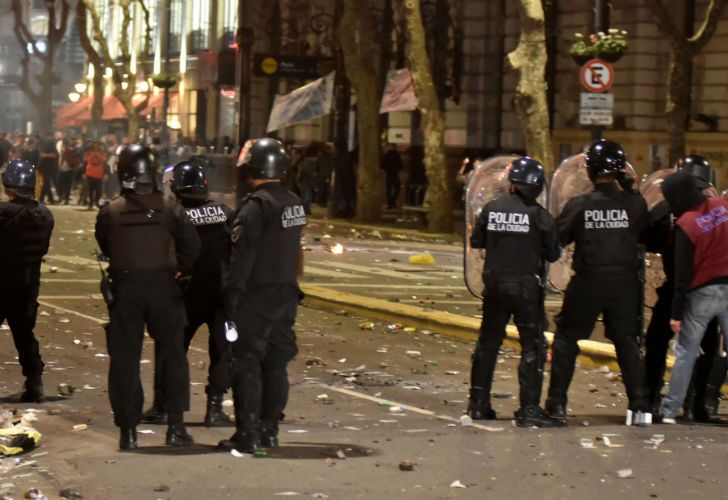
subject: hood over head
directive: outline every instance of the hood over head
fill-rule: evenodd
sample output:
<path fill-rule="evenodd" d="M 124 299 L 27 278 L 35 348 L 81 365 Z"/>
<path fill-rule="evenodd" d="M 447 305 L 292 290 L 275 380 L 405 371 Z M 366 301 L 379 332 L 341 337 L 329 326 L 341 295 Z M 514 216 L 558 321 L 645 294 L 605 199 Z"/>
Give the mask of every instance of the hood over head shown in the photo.
<path fill-rule="evenodd" d="M 673 214 L 678 217 L 703 202 L 705 198 L 697 184 L 696 179 L 688 173 L 684 172 L 678 172 L 666 178 L 661 187 L 665 198 Z"/>

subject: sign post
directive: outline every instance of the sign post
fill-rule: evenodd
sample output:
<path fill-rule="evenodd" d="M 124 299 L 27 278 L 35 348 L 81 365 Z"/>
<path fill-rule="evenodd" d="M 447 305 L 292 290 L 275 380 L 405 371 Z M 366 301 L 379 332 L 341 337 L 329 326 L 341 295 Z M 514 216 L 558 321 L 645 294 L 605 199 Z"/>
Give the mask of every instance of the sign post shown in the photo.
<path fill-rule="evenodd" d="M 581 93 L 580 106 L 580 124 L 592 126 L 592 139 L 598 141 L 601 137 L 601 128 L 613 124 L 614 95 L 605 93 L 613 86 L 615 79 L 615 73 L 612 65 L 605 61 L 598 59 L 592 59 L 582 66 L 580 77 L 583 86 L 588 92 Z"/>

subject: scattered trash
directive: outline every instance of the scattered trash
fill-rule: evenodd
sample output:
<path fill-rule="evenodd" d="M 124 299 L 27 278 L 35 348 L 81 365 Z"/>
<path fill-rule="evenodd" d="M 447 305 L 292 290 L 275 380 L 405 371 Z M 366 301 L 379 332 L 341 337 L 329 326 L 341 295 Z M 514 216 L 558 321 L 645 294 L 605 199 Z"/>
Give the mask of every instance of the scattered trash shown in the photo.
<path fill-rule="evenodd" d="M 649 449 L 657 449 L 664 442 L 665 438 L 665 434 L 653 434 L 649 440 L 644 440 L 644 448 Z"/>
<path fill-rule="evenodd" d="M 96 352 L 95 357 L 102 358 L 107 358 L 108 356 L 108 354 L 102 353 L 97 353 Z"/>
<path fill-rule="evenodd" d="M 63 396 L 67 396 L 71 395 L 77 391 L 78 389 L 74 386 L 64 383 L 62 383 L 58 385 L 57 390 L 59 395 Z"/>
<path fill-rule="evenodd" d="M 419 391 L 423 390 L 421 389 L 423 388 L 417 385 L 405 385 L 404 384 L 403 389 L 408 390 Z"/>
<path fill-rule="evenodd" d="M 58 317 L 58 322 L 63 323 L 70 323 L 70 319 L 63 317 L 59 318 Z"/>
<path fill-rule="evenodd" d="M 155 434 L 155 431 L 151 429 L 139 429 L 137 432 L 140 434 Z"/>
<path fill-rule="evenodd" d="M 593 440 L 588 438 L 580 438 L 579 441 L 579 445 L 583 448 L 595 448 L 595 446 Z"/>
<path fill-rule="evenodd" d="M 412 358 L 417 358 L 421 356 L 422 355 L 420 351 L 412 350 L 408 350 L 407 352 L 406 350 L 406 355 Z"/>
<path fill-rule="evenodd" d="M 610 373 L 611 370 L 610 370 L 609 366 L 605 365 L 602 365 L 599 369 L 600 372 L 605 374 Z"/>
<path fill-rule="evenodd" d="M 513 392 L 492 392 L 491 395 L 493 398 L 502 399 L 510 399 L 514 397 L 514 396 Z"/>
<path fill-rule="evenodd" d="M 326 393 L 317 395 L 316 399 L 319 400 L 327 400 L 329 398 L 328 394 L 324 394 Z"/>
<path fill-rule="evenodd" d="M 87 424 L 77 424 L 72 427 L 72 429 L 75 431 L 81 431 L 89 429 Z"/>
<path fill-rule="evenodd" d="M 274 494 L 276 496 L 296 496 L 301 495 L 297 492 L 291 491 L 287 491 L 283 492 L 279 492 Z"/>
<path fill-rule="evenodd" d="M 394 323 L 396 324 L 388 324 L 387 326 L 387 330 L 391 332 L 397 332 L 402 330 L 403 329 L 403 325 Z"/>
<path fill-rule="evenodd" d="M 82 494 L 78 491 L 70 488 L 67 488 L 60 491 L 59 494 L 60 497 L 66 499 L 81 499 L 83 498 Z"/>
<path fill-rule="evenodd" d="M 462 482 L 458 480 L 454 480 L 450 485 L 450 488 L 467 488 L 467 486 L 462 483 Z"/>
<path fill-rule="evenodd" d="M 404 460 L 399 463 L 399 470 L 404 472 L 413 471 L 415 467 L 415 463 L 408 461 Z"/>
<path fill-rule="evenodd" d="M 375 326 L 376 325 L 372 322 L 370 321 L 366 321 L 359 324 L 359 328 L 363 330 L 373 330 Z"/>
<path fill-rule="evenodd" d="M 466 427 L 471 426 L 473 425 L 473 421 L 471 417 L 467 415 L 462 415 L 459 419 L 460 425 Z"/>
<path fill-rule="evenodd" d="M 336 453 L 337 458 L 342 459 L 342 460 L 347 458 L 347 457 L 343 450 L 339 449 L 338 449 Z"/>
<path fill-rule="evenodd" d="M 346 363 L 347 359 L 346 358 L 342 358 L 337 361 L 342 364 L 345 363 Z"/>
<path fill-rule="evenodd" d="M 25 493 L 24 497 L 25 499 L 40 500 L 47 500 L 47 498 L 39 489 L 35 488 L 31 488 Z"/>
<path fill-rule="evenodd" d="M 384 354 L 384 353 L 388 353 L 388 348 L 384 347 L 380 348 L 378 348 L 376 352 Z"/>
<path fill-rule="evenodd" d="M 310 432 L 308 430 L 300 429 L 291 429 L 286 432 L 293 434 L 302 434 Z"/>
<path fill-rule="evenodd" d="M 617 471 L 617 476 L 621 479 L 633 478 L 633 473 L 632 469 L 622 469 Z"/>
<path fill-rule="evenodd" d="M 435 259 L 431 254 L 417 254 L 409 256 L 409 264 L 429 265 L 433 265 L 437 263 Z"/>
<path fill-rule="evenodd" d="M 392 406 L 390 407 L 389 408 L 389 412 L 395 414 L 403 414 L 406 412 L 405 411 L 402 407 L 398 406 Z"/>
<path fill-rule="evenodd" d="M 54 267 L 50 267 L 49 270 L 50 273 L 57 273 L 59 269 L 58 267 L 52 266 Z"/>
<path fill-rule="evenodd" d="M 308 358 L 306 361 L 306 366 L 326 366 L 326 364 L 322 358 L 318 357 L 311 357 L 313 358 Z"/>
<path fill-rule="evenodd" d="M 409 333 L 416 332 L 417 329 L 413 327 L 406 327 L 405 326 L 404 331 Z"/>
<path fill-rule="evenodd" d="M 454 370 L 449 370 L 445 372 L 447 376 L 448 375 L 457 375 L 461 372 Z"/>
<path fill-rule="evenodd" d="M 170 487 L 167 485 L 162 484 L 155 487 L 154 490 L 156 492 L 166 492 L 170 491 Z"/>
<path fill-rule="evenodd" d="M 344 252 L 344 248 L 342 244 L 338 243 L 330 247 L 330 252 L 335 255 L 342 255 Z"/>
<path fill-rule="evenodd" d="M 233 457 L 238 458 L 242 458 L 246 456 L 244 453 L 241 453 L 234 449 L 232 449 L 231 452 L 230 452 Z"/>

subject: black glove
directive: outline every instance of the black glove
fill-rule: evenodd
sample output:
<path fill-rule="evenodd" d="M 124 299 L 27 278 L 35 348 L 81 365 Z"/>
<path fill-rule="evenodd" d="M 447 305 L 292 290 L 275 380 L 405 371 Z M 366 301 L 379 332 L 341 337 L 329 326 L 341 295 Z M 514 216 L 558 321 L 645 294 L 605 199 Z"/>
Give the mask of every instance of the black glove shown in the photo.
<path fill-rule="evenodd" d="M 626 192 L 630 192 L 634 191 L 635 178 L 631 174 L 626 171 L 624 171 L 617 177 L 617 181 L 621 188 Z"/>

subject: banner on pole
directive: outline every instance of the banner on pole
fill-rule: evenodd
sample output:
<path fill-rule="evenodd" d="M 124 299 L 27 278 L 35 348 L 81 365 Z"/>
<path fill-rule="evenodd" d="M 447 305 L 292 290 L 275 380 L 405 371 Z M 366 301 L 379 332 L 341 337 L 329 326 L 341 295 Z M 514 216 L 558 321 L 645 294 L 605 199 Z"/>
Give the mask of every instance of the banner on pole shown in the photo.
<path fill-rule="evenodd" d="M 388 71 L 384 90 L 380 108 L 380 113 L 386 113 L 394 111 L 411 111 L 416 109 L 418 105 L 418 100 L 415 93 L 410 71 L 407 68 Z"/>
<path fill-rule="evenodd" d="M 307 122 L 330 113 L 332 107 L 335 72 L 332 72 L 326 76 L 303 86 L 285 95 L 276 95 L 267 126 L 267 133 L 296 124 Z"/>

